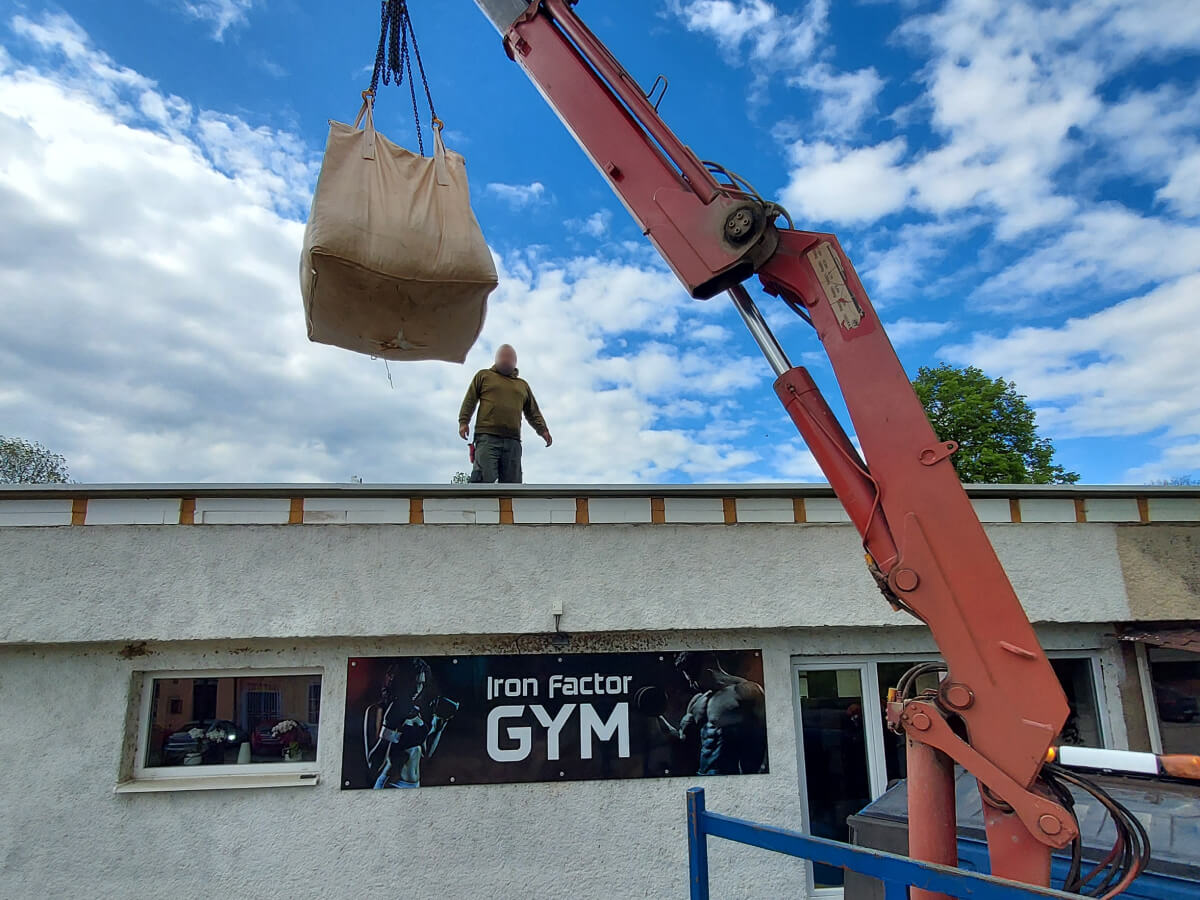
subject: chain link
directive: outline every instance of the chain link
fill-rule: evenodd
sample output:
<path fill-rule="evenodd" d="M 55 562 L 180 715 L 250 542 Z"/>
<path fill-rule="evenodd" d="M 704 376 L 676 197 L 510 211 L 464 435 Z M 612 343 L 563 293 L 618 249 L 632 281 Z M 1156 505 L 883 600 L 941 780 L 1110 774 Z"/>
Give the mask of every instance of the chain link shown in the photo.
<path fill-rule="evenodd" d="M 423 136 L 415 85 L 412 61 L 415 57 L 433 123 L 439 122 L 408 9 L 406 0 L 381 0 L 381 16 L 380 35 L 370 87 L 370 94 L 375 94 L 381 81 L 385 86 L 394 83 L 400 87 L 407 77 L 413 107 L 414 121 L 420 154 L 424 155 Z"/>

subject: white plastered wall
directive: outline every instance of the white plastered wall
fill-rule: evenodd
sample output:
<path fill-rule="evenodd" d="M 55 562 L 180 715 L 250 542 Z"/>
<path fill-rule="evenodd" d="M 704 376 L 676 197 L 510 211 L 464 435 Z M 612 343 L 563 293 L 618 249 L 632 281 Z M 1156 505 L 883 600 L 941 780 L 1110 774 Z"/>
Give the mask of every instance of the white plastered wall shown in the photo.
<path fill-rule="evenodd" d="M 258 525 L 148 526 L 141 525 L 0 529 L 0 642 L 21 643 L 295 637 L 366 637 L 383 633 L 474 634 L 541 632 L 552 628 L 551 602 L 563 600 L 563 629 L 578 632 L 889 625 L 897 621 L 866 572 L 857 535 L 849 525 L 592 525 L 514 527 L 377 525 L 283 526 Z M 1116 548 L 1115 524 L 990 525 L 989 534 L 1032 621 L 1113 622 L 1131 617 Z M 439 515 L 465 515 L 446 508 Z"/>
<path fill-rule="evenodd" d="M 223 885 L 223 897 L 363 897 L 617 898 L 681 896 L 686 886 L 685 788 L 705 786 L 710 809 L 791 828 L 802 825 L 791 675 L 793 657 L 928 652 L 932 647 L 923 628 L 899 627 L 634 634 L 573 639 L 567 652 L 750 647 L 763 649 L 771 771 L 769 775 L 429 788 L 412 791 L 341 791 L 339 781 L 348 656 L 512 652 L 512 637 L 152 643 L 134 652 L 118 644 L 0 648 L 0 707 L 6 714 L 0 735 L 0 771 L 6 772 L 5 813 L 0 820 L 0 897 L 15 898 L 66 895 L 86 883 L 89 898 L 153 898 L 193 892 L 197 883 Z M 324 670 L 318 765 L 321 781 L 310 787 L 118 795 L 112 791 L 122 764 L 123 740 L 141 671 L 317 666 Z M 711 842 L 712 896 L 756 898 L 802 896 L 803 864 L 766 852 Z M 1049 649 L 1090 650 L 1103 645 L 1102 628 L 1048 625 L 1039 631 Z M 527 652 L 549 652 L 549 646 L 526 640 Z"/>
<path fill-rule="evenodd" d="M 795 828 L 801 821 L 790 671 L 793 657 L 929 652 L 928 636 L 888 609 L 862 566 L 860 542 L 847 524 L 481 526 L 448 506 L 438 511 L 464 527 L 393 525 L 106 525 L 0 529 L 0 771 L 5 772 L 5 813 L 0 818 L 0 897 L 50 896 L 85 889 L 93 897 L 156 898 L 212 885 L 233 897 L 654 897 L 682 895 L 686 874 L 683 792 L 691 783 L 706 786 L 710 809 Z M 348 656 L 493 652 L 534 651 L 538 634 L 553 629 L 553 601 L 563 601 L 562 628 L 575 635 L 568 651 L 755 647 L 764 650 L 771 766 L 769 776 L 434 788 L 409 792 L 343 792 L 338 789 L 346 660 Z M 131 795 L 114 795 L 136 671 L 237 668 L 319 666 L 325 671 L 319 784 L 313 787 Z M 1104 647 L 1105 623 L 1129 617 L 1112 525 L 1024 524 L 988 528 L 1017 589 L 1050 650 Z M 711 855 L 714 897 L 796 897 L 804 881 L 802 863 L 714 841 Z M 514 516 L 568 517 L 569 500 L 550 508 L 514 508 Z M 401 519 L 403 510 L 372 507 L 355 514 Z M 712 503 L 677 508 L 692 517 L 717 514 Z M 213 514 L 244 517 L 247 510 L 213 504 Z M 144 640 L 150 655 L 125 659 Z"/>

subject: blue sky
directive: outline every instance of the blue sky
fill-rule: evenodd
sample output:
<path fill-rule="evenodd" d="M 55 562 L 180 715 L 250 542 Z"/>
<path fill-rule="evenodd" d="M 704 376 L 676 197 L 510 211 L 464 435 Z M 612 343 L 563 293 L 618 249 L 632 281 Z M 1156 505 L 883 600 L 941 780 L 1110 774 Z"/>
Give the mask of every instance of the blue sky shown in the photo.
<path fill-rule="evenodd" d="M 296 279 L 299 244 L 329 118 L 352 120 L 378 38 L 378 4 L 284 0 L 134 0 L 48 4 L 0 1 L 0 432 L 34 438 L 66 454 L 79 481 L 290 480 L 444 481 L 466 465 L 454 418 L 468 379 L 502 341 L 515 344 L 557 441 L 551 450 L 527 441 L 526 480 L 544 482 L 821 480 L 770 390 L 770 374 L 726 302 L 688 300 L 469 0 L 412 0 L 410 6 L 448 145 L 466 155 L 475 209 L 503 274 L 481 341 L 464 367 L 427 363 L 384 364 L 306 341 Z M 720 160 L 788 207 L 800 228 L 836 231 L 852 256 L 908 370 L 946 360 L 1012 379 L 1033 401 L 1063 463 L 1089 482 L 1141 482 L 1200 471 L 1200 91 L 1200 19 L 1189 0 L 886 0 L 787 2 L 760 0 L 583 0 L 578 11 L 644 85 L 669 77 L 663 116 L 702 157 Z M 762 302 L 794 361 L 809 366 L 836 406 L 836 388 L 815 338 L 775 302 Z M 415 148 L 409 96 L 391 87 L 380 96 L 376 123 L 391 139 Z"/>

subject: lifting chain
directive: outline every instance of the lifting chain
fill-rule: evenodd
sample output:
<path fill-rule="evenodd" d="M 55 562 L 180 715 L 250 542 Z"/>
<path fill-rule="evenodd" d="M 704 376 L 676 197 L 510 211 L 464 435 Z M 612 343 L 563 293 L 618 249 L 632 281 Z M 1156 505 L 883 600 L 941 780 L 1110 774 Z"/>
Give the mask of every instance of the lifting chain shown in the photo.
<path fill-rule="evenodd" d="M 398 87 L 407 79 L 410 88 L 416 133 L 420 154 L 424 155 L 423 137 L 414 78 L 412 61 L 415 57 L 434 128 L 441 128 L 443 124 L 437 116 L 409 12 L 406 0 L 381 0 L 381 14 L 380 37 L 369 92 L 371 96 L 375 96 L 380 80 L 385 86 L 394 82 Z"/>

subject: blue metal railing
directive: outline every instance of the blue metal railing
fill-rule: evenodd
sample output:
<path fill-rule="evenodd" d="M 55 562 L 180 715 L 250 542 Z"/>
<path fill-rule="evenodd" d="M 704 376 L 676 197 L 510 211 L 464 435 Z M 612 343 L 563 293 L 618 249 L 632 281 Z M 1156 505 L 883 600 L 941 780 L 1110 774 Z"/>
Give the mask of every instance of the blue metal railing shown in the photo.
<path fill-rule="evenodd" d="M 1035 898 L 1079 898 L 1075 895 L 1033 887 L 957 869 L 913 860 L 902 856 L 855 846 L 706 811 L 703 788 L 690 788 L 687 795 L 691 900 L 709 900 L 708 836 L 716 837 L 857 872 L 884 882 L 886 900 L 906 900 L 909 886 L 971 900 L 1031 900 Z"/>

